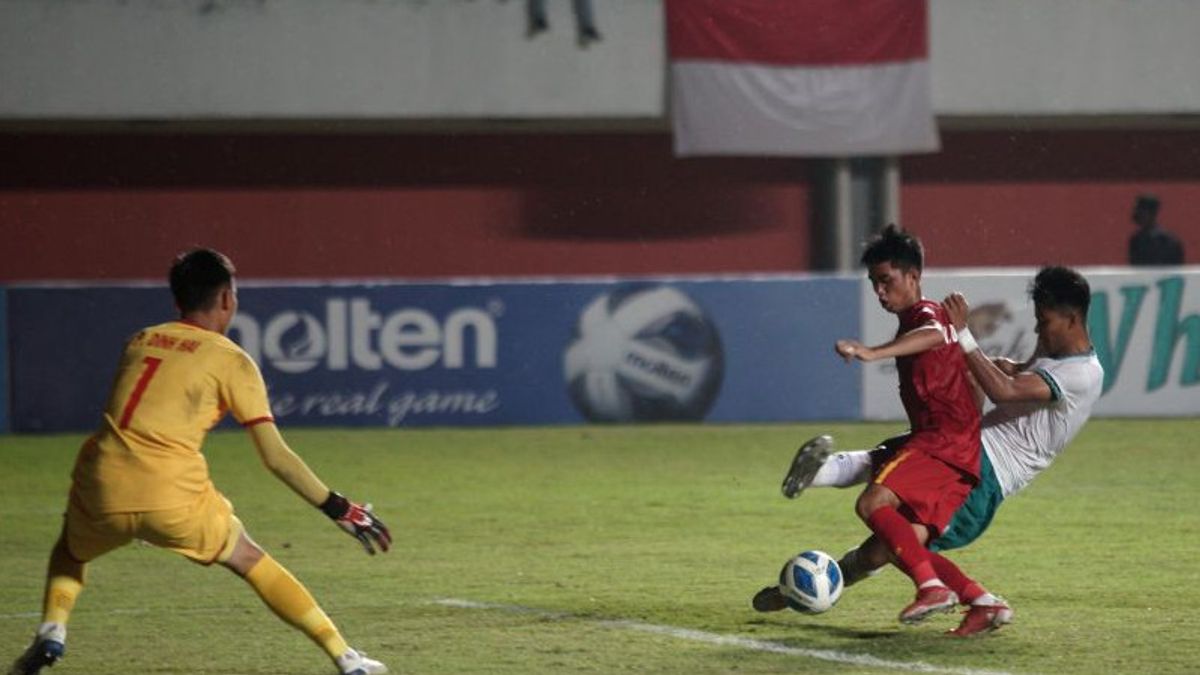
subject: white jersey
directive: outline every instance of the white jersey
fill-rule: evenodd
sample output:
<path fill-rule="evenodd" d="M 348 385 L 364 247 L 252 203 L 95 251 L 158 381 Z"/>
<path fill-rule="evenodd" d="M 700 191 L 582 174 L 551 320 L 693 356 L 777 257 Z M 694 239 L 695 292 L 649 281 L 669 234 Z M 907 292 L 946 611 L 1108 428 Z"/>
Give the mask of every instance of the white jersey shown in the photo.
<path fill-rule="evenodd" d="M 1103 369 L 1094 351 L 1084 354 L 1055 359 L 1044 357 L 1033 362 L 1027 370 L 1043 378 L 1054 395 L 1050 401 L 1002 403 L 987 413 L 982 420 L 981 439 L 1005 498 L 1019 491 L 1054 460 L 1081 429 L 1089 417 L 1093 406 L 1102 393 Z"/>

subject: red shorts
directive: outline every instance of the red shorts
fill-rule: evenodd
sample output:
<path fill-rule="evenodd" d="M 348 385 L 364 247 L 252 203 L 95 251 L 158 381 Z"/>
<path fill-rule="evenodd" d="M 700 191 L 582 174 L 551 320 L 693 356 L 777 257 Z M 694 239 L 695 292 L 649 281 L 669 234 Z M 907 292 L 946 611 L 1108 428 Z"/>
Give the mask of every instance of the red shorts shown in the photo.
<path fill-rule="evenodd" d="M 930 536 L 937 536 L 944 531 L 956 511 L 964 502 L 975 482 L 971 476 L 924 452 L 901 447 L 895 453 L 877 451 L 873 454 L 876 461 L 872 482 L 884 486 L 897 495 L 902 503 L 901 513 L 913 522 L 924 524 L 933 530 Z"/>

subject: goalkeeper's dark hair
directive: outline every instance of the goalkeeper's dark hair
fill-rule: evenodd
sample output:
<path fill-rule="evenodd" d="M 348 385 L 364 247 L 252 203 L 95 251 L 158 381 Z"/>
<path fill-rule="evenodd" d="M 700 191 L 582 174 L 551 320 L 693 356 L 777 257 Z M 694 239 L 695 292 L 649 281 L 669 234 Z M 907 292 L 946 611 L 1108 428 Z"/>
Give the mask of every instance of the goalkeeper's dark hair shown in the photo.
<path fill-rule="evenodd" d="M 1090 304 L 1091 293 L 1089 284 L 1083 275 L 1073 269 L 1061 266 L 1046 266 L 1039 271 L 1029 286 L 1029 294 L 1036 306 L 1061 312 L 1072 310 L 1077 311 L 1082 319 L 1086 320 Z"/>
<path fill-rule="evenodd" d="M 206 248 L 196 248 L 180 254 L 176 257 L 169 271 L 169 283 L 176 305 L 181 313 L 211 309 L 222 289 L 227 286 L 231 285 L 235 269 L 231 261 L 224 255 L 214 250 Z"/>
<path fill-rule="evenodd" d="M 906 271 L 911 269 L 922 270 L 924 254 L 922 242 L 915 236 L 905 231 L 895 224 L 888 224 L 883 230 L 869 239 L 860 260 L 862 264 L 868 267 L 886 262 L 899 269 Z"/>

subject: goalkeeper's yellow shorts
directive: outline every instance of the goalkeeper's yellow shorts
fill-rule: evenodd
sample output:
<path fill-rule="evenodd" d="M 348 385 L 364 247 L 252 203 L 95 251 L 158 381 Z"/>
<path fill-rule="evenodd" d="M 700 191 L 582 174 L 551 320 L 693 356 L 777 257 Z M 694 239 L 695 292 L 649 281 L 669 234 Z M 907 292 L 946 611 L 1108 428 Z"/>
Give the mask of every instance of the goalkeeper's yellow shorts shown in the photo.
<path fill-rule="evenodd" d="M 69 499 L 64 526 L 65 539 L 71 556 L 82 562 L 88 562 L 135 539 L 178 553 L 198 563 L 207 565 L 218 561 L 224 552 L 230 551 L 242 529 L 229 501 L 212 486 L 191 505 L 172 509 L 141 512 L 102 514 L 89 513 L 86 506 L 73 493 Z"/>

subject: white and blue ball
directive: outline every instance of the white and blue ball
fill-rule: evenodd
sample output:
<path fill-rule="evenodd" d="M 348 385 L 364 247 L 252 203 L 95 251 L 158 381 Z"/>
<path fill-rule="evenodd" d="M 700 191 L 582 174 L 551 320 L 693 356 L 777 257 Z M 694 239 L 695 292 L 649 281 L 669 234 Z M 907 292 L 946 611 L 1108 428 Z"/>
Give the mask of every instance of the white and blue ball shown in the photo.
<path fill-rule="evenodd" d="M 564 374 L 571 400 L 587 420 L 597 422 L 700 420 L 708 413 L 719 391 L 723 375 L 723 352 L 715 324 L 691 298 L 675 287 L 659 284 L 636 284 L 622 287 L 593 299 L 582 311 L 564 356 Z"/>
<path fill-rule="evenodd" d="M 799 554 L 786 563 L 780 573 L 779 587 L 790 608 L 799 612 L 813 614 L 825 612 L 834 606 L 840 597 L 844 588 L 842 573 L 836 561 L 824 551 L 810 550 Z"/>

